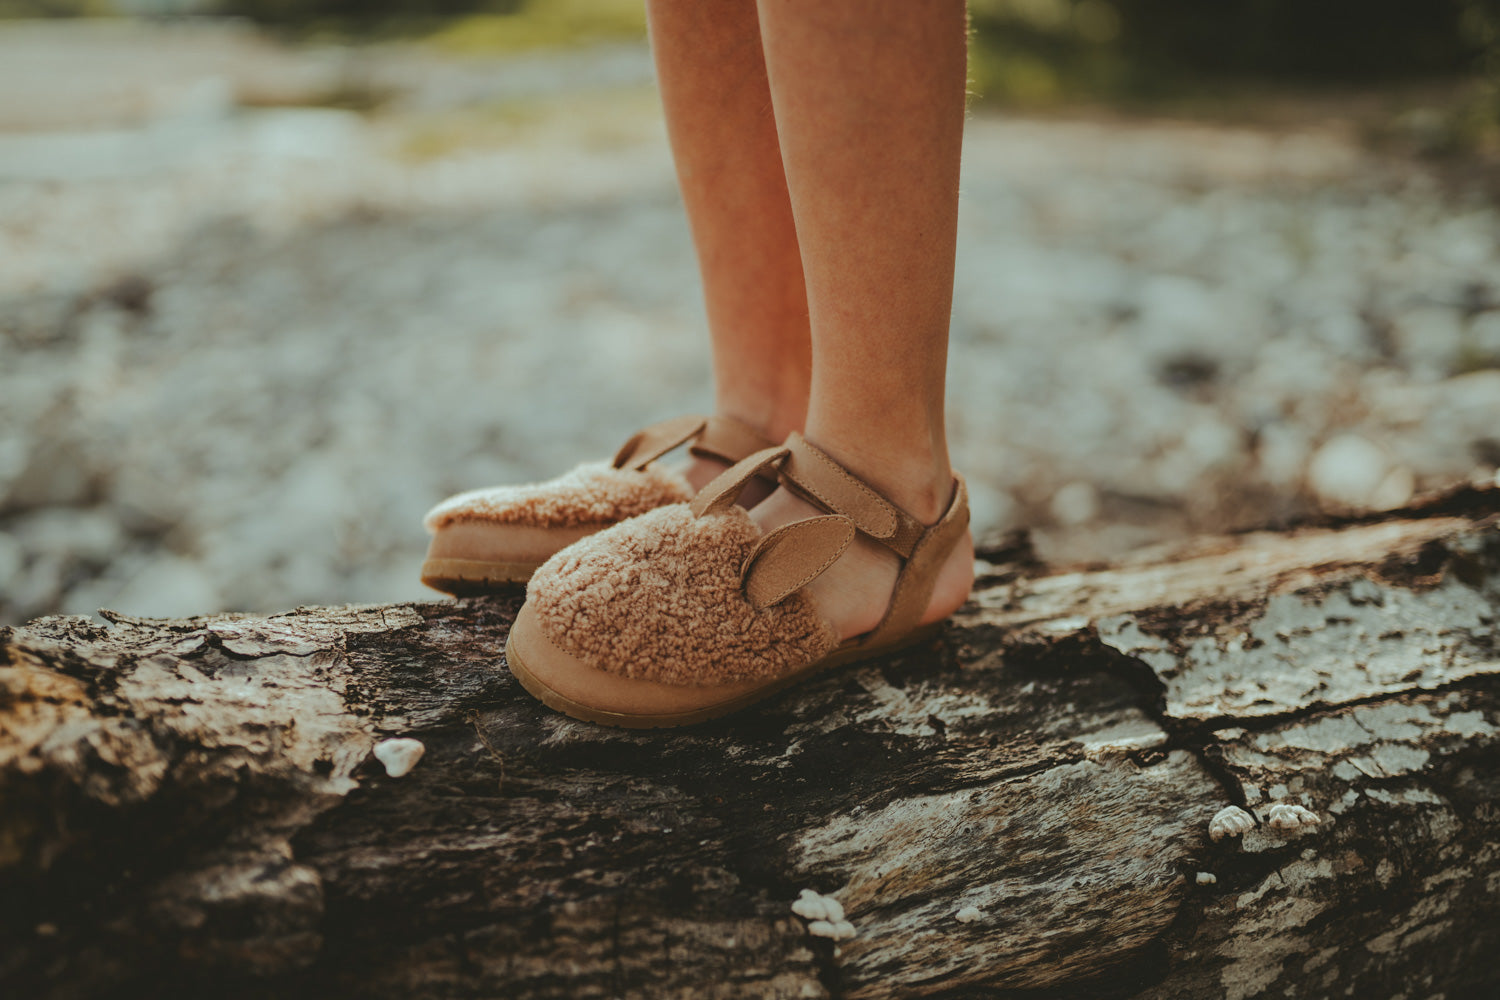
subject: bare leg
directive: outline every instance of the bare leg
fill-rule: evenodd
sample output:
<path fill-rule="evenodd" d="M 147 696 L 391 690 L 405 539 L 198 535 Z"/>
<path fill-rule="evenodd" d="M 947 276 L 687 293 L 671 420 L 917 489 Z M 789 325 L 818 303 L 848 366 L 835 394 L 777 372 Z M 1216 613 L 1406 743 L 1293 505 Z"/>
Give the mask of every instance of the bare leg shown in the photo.
<path fill-rule="evenodd" d="M 966 73 L 966 26 L 963 0 L 760 0 L 758 9 L 768 77 L 809 300 L 813 366 L 806 436 L 914 515 L 930 523 L 940 516 L 950 498 L 952 478 L 944 430 L 944 383 L 954 267 L 959 167 Z M 847 637 L 872 629 L 884 611 L 899 563 L 888 551 L 868 542 L 852 549 L 810 587 L 812 598 Z M 962 603 L 972 581 L 972 546 L 961 545 L 940 575 L 928 619 L 941 618 Z M 782 490 L 753 510 L 764 528 L 807 515 L 803 503 Z"/>
<path fill-rule="evenodd" d="M 698 256 L 712 341 L 717 411 L 741 420 L 776 441 L 803 427 L 809 393 L 811 365 L 806 292 L 771 103 L 754 0 L 648 0 L 647 8 L 658 79 L 679 182 Z M 690 470 L 699 487 L 719 468 Z"/>

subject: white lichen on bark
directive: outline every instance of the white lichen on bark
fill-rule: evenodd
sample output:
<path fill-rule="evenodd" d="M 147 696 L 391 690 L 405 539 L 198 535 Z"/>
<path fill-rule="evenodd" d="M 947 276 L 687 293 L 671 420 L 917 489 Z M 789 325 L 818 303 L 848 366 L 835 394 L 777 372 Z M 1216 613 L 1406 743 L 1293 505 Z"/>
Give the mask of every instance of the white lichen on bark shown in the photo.
<path fill-rule="evenodd" d="M 1254 828 L 1254 819 L 1249 813 L 1237 806 L 1231 805 L 1220 810 L 1210 821 L 1208 829 L 1210 838 L 1216 842 L 1226 837 L 1236 837 L 1248 832 Z"/>
<path fill-rule="evenodd" d="M 1317 815 L 1301 805 L 1290 803 L 1278 803 L 1270 807 L 1266 819 L 1267 826 L 1274 830 L 1293 831 L 1306 827 L 1316 826 L 1320 823 Z"/>
<path fill-rule="evenodd" d="M 823 920 L 835 922 L 844 920 L 845 914 L 842 905 L 834 898 L 822 895 L 811 889 L 802 889 L 798 899 L 791 904 L 792 910 L 800 916 L 813 921 Z"/>

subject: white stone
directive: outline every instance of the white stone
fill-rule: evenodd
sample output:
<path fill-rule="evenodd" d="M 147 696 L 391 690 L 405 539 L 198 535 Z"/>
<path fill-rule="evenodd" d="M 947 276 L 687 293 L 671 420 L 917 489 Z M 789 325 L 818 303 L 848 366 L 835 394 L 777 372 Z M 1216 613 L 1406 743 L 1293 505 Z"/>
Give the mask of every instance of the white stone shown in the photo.
<path fill-rule="evenodd" d="M 425 746 L 420 740 L 409 738 L 385 739 L 374 748 L 373 755 L 384 765 L 388 776 L 399 778 L 409 773 L 425 753 Z"/>
<path fill-rule="evenodd" d="M 1410 501 L 1415 492 L 1416 480 L 1412 470 L 1402 465 L 1391 470 L 1380 482 L 1367 500 L 1367 505 L 1370 509 L 1380 511 L 1393 510 L 1401 507 Z"/>
<path fill-rule="evenodd" d="M 1313 456 L 1308 467 L 1308 485 L 1325 505 L 1361 508 L 1370 505 L 1382 483 L 1390 473 L 1390 463 L 1382 449 L 1367 439 L 1357 434 L 1348 433 L 1335 436 L 1324 443 Z"/>
<path fill-rule="evenodd" d="M 1216 876 L 1212 873 L 1206 872 L 1197 872 L 1195 878 L 1196 884 L 1201 885 L 1209 885 L 1216 884 L 1217 880 Z"/>
<path fill-rule="evenodd" d="M 1097 491 L 1091 484 L 1084 482 L 1073 482 L 1065 485 L 1056 491 L 1051 498 L 1050 507 L 1053 516 L 1064 526 L 1074 526 L 1091 522 L 1098 514 L 1100 505 Z"/>
<path fill-rule="evenodd" d="M 983 913 L 978 907 L 971 905 L 961 908 L 955 915 L 955 919 L 962 923 L 971 923 L 982 919 Z"/>
<path fill-rule="evenodd" d="M 1248 832 L 1254 828 L 1254 819 L 1249 813 L 1237 806 L 1228 806 L 1218 812 L 1211 820 L 1209 826 L 1209 837 L 1216 842 L 1227 836 L 1236 837 Z"/>

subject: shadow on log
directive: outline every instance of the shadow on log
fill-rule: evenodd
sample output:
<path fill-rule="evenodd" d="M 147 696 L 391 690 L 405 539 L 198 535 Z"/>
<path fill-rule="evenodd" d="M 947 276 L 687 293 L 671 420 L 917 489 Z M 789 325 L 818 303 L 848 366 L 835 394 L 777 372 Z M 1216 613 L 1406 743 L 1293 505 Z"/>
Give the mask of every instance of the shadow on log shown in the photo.
<path fill-rule="evenodd" d="M 635 734 L 578 723 L 540 708 L 504 671 L 502 649 L 515 598 L 173 620 L 48 618 L 0 634 L 0 994 L 18 997 L 166 996 L 555 997 L 1262 997 L 1494 995 L 1500 934 L 1500 641 L 1500 490 L 1467 490 L 1381 519 L 1218 538 L 1096 569 L 1054 571 L 998 551 L 941 644 L 820 678 L 739 716 L 687 730 Z M 838 900 L 855 934 L 840 941 L 790 908 L 804 888 Z M 426 750 L 410 774 L 393 778 L 371 751 L 388 738 L 417 738 Z"/>

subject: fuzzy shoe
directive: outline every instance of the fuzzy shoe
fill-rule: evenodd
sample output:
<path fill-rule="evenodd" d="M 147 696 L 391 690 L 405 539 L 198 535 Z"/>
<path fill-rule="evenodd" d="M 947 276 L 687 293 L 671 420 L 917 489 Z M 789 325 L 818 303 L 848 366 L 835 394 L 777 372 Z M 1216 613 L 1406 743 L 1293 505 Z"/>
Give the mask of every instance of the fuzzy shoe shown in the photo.
<path fill-rule="evenodd" d="M 586 463 L 555 479 L 536 484 L 494 487 L 461 493 L 442 502 L 427 514 L 423 523 L 433 537 L 421 571 L 422 582 L 438 590 L 461 596 L 511 589 L 526 582 L 543 562 L 567 545 L 610 526 L 655 509 L 689 500 L 694 492 L 682 475 L 655 462 L 661 455 L 691 441 L 689 453 L 732 465 L 771 442 L 732 418 L 687 416 L 657 423 L 632 436 L 609 463 Z"/>
<path fill-rule="evenodd" d="M 684 725 L 717 717 L 751 703 L 823 668 L 888 653 L 937 634 L 943 622 L 918 625 L 928 606 L 939 569 L 965 534 L 969 519 L 963 478 L 956 476 L 948 508 L 937 523 L 928 527 L 884 498 L 795 433 L 786 444 L 751 455 L 706 486 L 691 503 L 665 506 L 573 545 L 548 561 L 533 577 L 527 599 L 508 634 L 507 664 L 523 686 L 550 707 L 579 719 L 634 728 Z M 883 621 L 871 632 L 839 642 L 836 628 L 822 617 L 802 589 L 835 562 L 854 539 L 857 531 L 883 544 L 904 560 Z M 763 535 L 735 500 L 753 477 L 775 469 L 783 485 L 829 513 L 790 523 Z"/>

